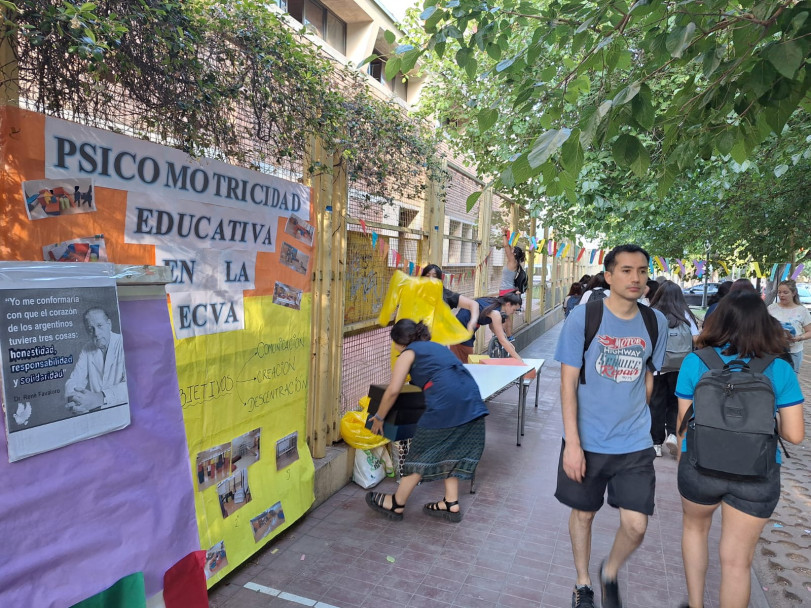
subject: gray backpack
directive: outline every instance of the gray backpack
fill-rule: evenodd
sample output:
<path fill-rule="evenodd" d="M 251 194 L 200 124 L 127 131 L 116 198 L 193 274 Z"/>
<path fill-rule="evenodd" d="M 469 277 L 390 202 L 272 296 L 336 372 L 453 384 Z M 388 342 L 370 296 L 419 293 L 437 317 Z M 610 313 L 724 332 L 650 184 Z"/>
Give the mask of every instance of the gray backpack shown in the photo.
<path fill-rule="evenodd" d="M 775 417 L 775 396 L 772 381 L 762 372 L 776 359 L 775 355 L 752 359 L 747 363 L 742 360 L 733 360 L 726 364 L 712 347 L 707 347 L 695 352 L 709 368 L 698 381 L 694 393 L 693 404 L 684 415 L 688 430 L 686 455 L 692 465 L 700 471 L 725 478 L 765 479 L 776 465 L 776 455 L 778 439 Z M 683 421 L 681 433 L 685 426 Z"/>
<path fill-rule="evenodd" d="M 689 324 L 683 322 L 679 322 L 676 327 L 669 327 L 665 358 L 660 371 L 663 373 L 670 372 L 678 372 L 684 359 L 693 349 L 693 344 L 691 328 Z"/>

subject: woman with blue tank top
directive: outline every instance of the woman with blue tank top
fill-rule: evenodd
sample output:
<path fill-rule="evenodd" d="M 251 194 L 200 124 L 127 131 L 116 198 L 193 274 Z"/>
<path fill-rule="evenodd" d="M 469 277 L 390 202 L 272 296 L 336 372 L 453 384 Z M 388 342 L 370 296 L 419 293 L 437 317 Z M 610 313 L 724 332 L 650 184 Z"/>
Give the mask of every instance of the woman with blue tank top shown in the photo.
<path fill-rule="evenodd" d="M 422 508 L 426 514 L 456 522 L 461 521 L 462 517 L 458 501 L 458 479 L 472 479 L 484 448 L 485 438 L 484 416 L 489 413 L 472 376 L 446 347 L 430 341 L 430 331 L 425 324 L 402 318 L 392 327 L 391 336 L 395 349 L 400 352 L 393 368 L 390 382 L 382 398 L 371 427 L 373 433 L 382 434 L 384 419 L 391 409 L 409 374 L 412 384 L 422 389 L 426 408 L 419 422 L 403 467 L 403 475 L 396 493 L 368 492 L 365 500 L 369 507 L 391 519 L 402 520 L 406 502 L 414 488 L 422 481 L 444 480 L 445 494 L 442 500 L 427 504 Z"/>
<path fill-rule="evenodd" d="M 689 602 L 681 608 L 702 608 L 705 589 L 705 580 L 708 563 L 708 537 L 714 513 L 721 505 L 723 523 L 720 541 L 721 582 L 720 591 L 720 605 L 729 608 L 747 608 L 750 595 L 750 569 L 757 542 L 780 497 L 780 452 L 775 453 L 775 464 L 764 478 L 743 478 L 733 479 L 698 470 L 683 453 L 691 437 L 688 427 L 678 467 L 678 488 L 682 499 L 683 517 L 682 550 Z M 748 362 L 754 357 L 784 354 L 787 340 L 778 323 L 770 316 L 764 303 L 757 293 L 731 292 L 719 302 L 713 316 L 706 320 L 703 331 L 696 340 L 697 348 L 712 347 L 725 363 L 738 359 Z M 791 365 L 781 358 L 776 358 L 763 370 L 774 391 L 779 436 L 792 443 L 800 443 L 804 439 L 803 396 Z M 709 369 L 696 353 L 691 353 L 685 358 L 679 373 L 675 391 L 679 405 L 679 431 L 683 433 L 681 421 L 693 403 L 694 393 L 699 380 Z"/>

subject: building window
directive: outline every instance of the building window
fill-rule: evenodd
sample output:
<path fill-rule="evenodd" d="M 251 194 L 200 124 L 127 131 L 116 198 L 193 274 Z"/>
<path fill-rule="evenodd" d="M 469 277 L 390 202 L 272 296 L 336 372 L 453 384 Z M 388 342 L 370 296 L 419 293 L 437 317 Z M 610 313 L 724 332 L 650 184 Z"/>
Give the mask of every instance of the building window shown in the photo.
<path fill-rule="evenodd" d="M 276 0 L 276 3 L 292 17 L 304 25 L 307 30 L 323 39 L 331 46 L 342 53 L 346 54 L 346 24 L 322 4 L 316 0 Z"/>
<path fill-rule="evenodd" d="M 407 91 L 408 93 L 407 81 L 401 71 L 392 80 L 386 80 L 385 75 L 385 71 L 386 59 L 382 58 L 386 54 L 375 48 L 373 53 L 379 57 L 368 64 L 367 71 L 371 77 L 381 83 L 403 100 L 407 100 Z"/>

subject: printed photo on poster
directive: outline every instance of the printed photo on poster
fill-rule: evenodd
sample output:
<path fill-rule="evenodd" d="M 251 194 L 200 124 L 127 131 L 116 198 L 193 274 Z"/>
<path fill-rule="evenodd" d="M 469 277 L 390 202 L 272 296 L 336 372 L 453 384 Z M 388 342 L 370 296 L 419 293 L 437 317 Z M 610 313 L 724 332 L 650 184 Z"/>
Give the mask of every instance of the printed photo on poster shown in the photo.
<path fill-rule="evenodd" d="M 302 290 L 295 288 L 279 282 L 275 282 L 273 297 L 273 303 L 297 310 L 300 310 L 302 294 Z"/>
<path fill-rule="evenodd" d="M 255 429 L 251 431 L 233 439 L 231 443 L 232 465 L 235 471 L 239 469 L 246 469 L 252 464 L 256 462 L 260 459 L 260 441 L 261 429 Z"/>
<path fill-rule="evenodd" d="M 0 326 L 0 358 L 2 362 L 3 389 L 10 462 L 126 427 L 130 420 L 124 349 L 121 332 L 115 283 L 107 287 L 95 286 L 88 280 L 71 287 L 8 288 L 26 282 L 14 280 L 3 281 L 3 268 L 0 264 L 0 313 L 4 321 Z"/>
<path fill-rule="evenodd" d="M 206 579 L 210 578 L 225 568 L 228 564 L 227 556 L 224 541 L 220 541 L 206 552 L 204 570 Z"/>
<path fill-rule="evenodd" d="M 79 238 L 50 245 L 43 246 L 43 257 L 44 261 L 66 262 L 108 262 L 105 242 L 103 235 L 97 235 L 99 236 Z"/>
<path fill-rule="evenodd" d="M 301 274 L 306 275 L 309 262 L 309 256 L 303 253 L 285 242 L 281 245 L 280 259 L 283 264 Z"/>
<path fill-rule="evenodd" d="M 198 490 L 201 491 L 225 479 L 232 473 L 231 464 L 231 456 L 232 452 L 230 443 L 225 443 L 198 453 L 196 461 L 197 469 L 197 474 Z"/>
<path fill-rule="evenodd" d="M 299 459 L 297 443 L 299 433 L 295 432 L 278 440 L 276 444 L 276 469 L 280 470 L 295 462 Z"/>
<path fill-rule="evenodd" d="M 285 516 L 282 508 L 281 501 L 277 503 L 251 520 L 255 542 L 258 542 L 285 522 Z"/>
<path fill-rule="evenodd" d="M 293 237 L 309 246 L 312 246 L 313 242 L 314 227 L 303 220 L 294 214 L 292 214 L 288 219 L 285 228 L 285 232 Z"/>
<path fill-rule="evenodd" d="M 251 495 L 248 483 L 248 473 L 247 469 L 240 469 L 233 475 L 217 485 L 218 498 L 223 518 L 226 518 L 251 501 Z"/>
<path fill-rule="evenodd" d="M 59 179 L 36 180 L 23 182 L 23 193 L 27 213 L 30 220 L 42 219 L 50 217 L 95 212 L 95 208 L 93 180 L 86 178 L 63 178 Z"/>

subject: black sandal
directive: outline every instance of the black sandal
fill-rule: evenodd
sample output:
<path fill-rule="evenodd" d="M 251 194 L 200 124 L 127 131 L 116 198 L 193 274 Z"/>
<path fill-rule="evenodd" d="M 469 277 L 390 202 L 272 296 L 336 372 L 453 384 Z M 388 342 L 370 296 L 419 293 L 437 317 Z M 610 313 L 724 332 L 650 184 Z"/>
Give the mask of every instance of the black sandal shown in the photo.
<path fill-rule="evenodd" d="M 403 512 L 397 512 L 396 509 L 404 509 L 405 505 L 398 504 L 394 494 L 389 495 L 381 492 L 367 492 L 365 499 L 368 506 L 372 509 L 384 515 L 390 519 L 398 521 L 403 520 Z M 392 507 L 388 509 L 384 507 L 384 501 L 386 496 L 391 496 Z"/>
<path fill-rule="evenodd" d="M 422 510 L 429 515 L 446 519 L 452 522 L 458 522 L 462 520 L 462 515 L 461 511 L 455 512 L 450 511 L 451 507 L 458 505 L 458 501 L 448 502 L 444 497 L 441 501 L 425 504 Z M 440 504 L 444 503 L 445 507 L 441 509 Z"/>

